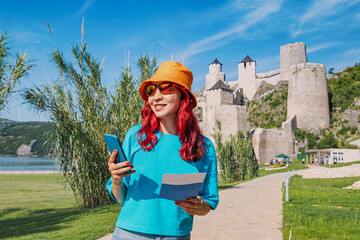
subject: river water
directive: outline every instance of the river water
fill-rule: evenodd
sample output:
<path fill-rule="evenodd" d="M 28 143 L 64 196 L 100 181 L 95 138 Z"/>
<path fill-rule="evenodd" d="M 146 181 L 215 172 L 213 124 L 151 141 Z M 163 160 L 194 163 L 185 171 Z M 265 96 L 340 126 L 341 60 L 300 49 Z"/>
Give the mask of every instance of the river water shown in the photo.
<path fill-rule="evenodd" d="M 22 170 L 31 171 L 57 171 L 58 169 L 58 165 L 56 164 L 56 160 L 51 158 L 43 158 L 23 157 L 0 157 L 0 171 L 24 171 Z"/>

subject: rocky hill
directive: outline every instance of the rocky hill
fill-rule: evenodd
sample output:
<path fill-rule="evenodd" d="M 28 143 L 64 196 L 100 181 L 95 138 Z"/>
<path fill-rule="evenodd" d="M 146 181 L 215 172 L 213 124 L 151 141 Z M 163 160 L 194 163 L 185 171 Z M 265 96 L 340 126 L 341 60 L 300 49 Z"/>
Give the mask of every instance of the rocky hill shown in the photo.
<path fill-rule="evenodd" d="M 360 64 L 358 63 L 353 67 L 349 67 L 338 73 L 333 74 L 328 77 L 328 85 L 330 102 L 331 118 L 330 130 L 342 141 L 347 141 L 351 142 L 352 140 L 360 137 L 360 124 L 359 126 L 360 118 Z"/>
<path fill-rule="evenodd" d="M 43 156 L 47 156 L 50 152 L 50 148 L 51 144 L 49 134 L 55 127 L 55 123 L 45 122 L 20 122 L 3 119 L 0 118 L 0 155 L 22 155 Z"/>
<path fill-rule="evenodd" d="M 246 102 L 248 116 L 247 120 L 250 124 L 251 128 L 255 128 L 257 127 L 269 129 L 272 128 L 281 128 L 281 124 L 286 120 L 287 114 L 287 109 L 288 81 L 281 81 L 275 86 L 262 81 L 252 101 Z"/>

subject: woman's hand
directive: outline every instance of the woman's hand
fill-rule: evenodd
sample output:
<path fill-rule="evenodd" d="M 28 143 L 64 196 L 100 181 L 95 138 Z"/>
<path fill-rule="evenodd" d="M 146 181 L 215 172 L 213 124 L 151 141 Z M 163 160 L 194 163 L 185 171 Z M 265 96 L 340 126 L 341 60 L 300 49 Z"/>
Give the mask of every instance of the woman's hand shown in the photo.
<path fill-rule="evenodd" d="M 175 204 L 182 208 L 184 211 L 191 215 L 206 215 L 210 210 L 211 209 L 209 204 L 199 196 L 195 197 L 197 198 L 191 197 L 193 198 L 187 198 L 186 201 L 176 201 Z"/>
<path fill-rule="evenodd" d="M 117 184 L 121 184 L 123 178 L 134 173 L 135 171 L 136 170 L 132 170 L 131 173 L 126 173 L 126 172 L 131 170 L 134 166 L 129 164 L 131 163 L 128 161 L 123 162 L 119 163 L 115 163 L 116 153 L 117 155 L 117 150 L 114 150 L 112 154 L 111 155 L 109 151 L 109 156 L 110 156 L 108 164 L 110 173 L 111 173 L 113 181 L 114 182 Z"/>

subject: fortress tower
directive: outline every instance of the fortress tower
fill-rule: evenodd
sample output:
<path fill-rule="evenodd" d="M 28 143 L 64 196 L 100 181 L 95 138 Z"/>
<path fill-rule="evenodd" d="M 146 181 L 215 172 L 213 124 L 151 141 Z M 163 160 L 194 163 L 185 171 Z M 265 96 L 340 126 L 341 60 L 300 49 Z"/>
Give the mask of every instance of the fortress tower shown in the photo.
<path fill-rule="evenodd" d="M 256 92 L 257 88 L 257 85 L 255 80 L 256 76 L 256 62 L 249 57 L 249 55 L 247 55 L 242 61 L 238 63 L 238 87 L 243 89 L 243 92 L 246 97 L 251 101 L 253 97 Z"/>
<path fill-rule="evenodd" d="M 223 82 L 225 82 L 225 75 L 222 71 L 222 64 L 218 61 L 217 57 L 213 62 L 209 64 L 209 72 L 206 76 L 206 90 L 208 90 L 211 88 L 220 80 Z"/>
<path fill-rule="evenodd" d="M 280 80 L 289 80 L 290 78 L 289 74 L 290 68 L 293 64 L 294 65 L 307 62 L 306 52 L 306 48 L 305 43 L 301 42 L 301 43 L 298 42 L 293 44 L 288 44 L 280 47 Z"/>
<path fill-rule="evenodd" d="M 289 119 L 296 115 L 297 121 L 297 127 L 301 129 L 308 130 L 312 129 L 314 131 L 318 132 L 320 129 L 329 127 L 330 118 L 329 113 L 329 108 L 328 95 L 325 71 L 325 67 L 323 64 L 309 63 L 302 63 L 290 67 L 287 107 L 287 119 Z"/>

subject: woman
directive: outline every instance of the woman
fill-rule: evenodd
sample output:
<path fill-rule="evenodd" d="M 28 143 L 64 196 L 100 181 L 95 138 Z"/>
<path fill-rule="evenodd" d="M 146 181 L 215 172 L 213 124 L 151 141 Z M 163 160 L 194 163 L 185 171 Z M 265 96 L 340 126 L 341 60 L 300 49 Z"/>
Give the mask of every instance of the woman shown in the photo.
<path fill-rule="evenodd" d="M 162 239 L 190 239 L 190 233 L 192 229 L 194 215 L 202 216 L 215 209 L 218 203 L 217 174 L 217 162 L 214 147 L 210 140 L 201 134 L 196 118 L 192 110 L 196 107 L 197 103 L 195 96 L 191 92 L 191 86 L 193 79 L 191 71 L 183 65 L 173 61 L 162 64 L 150 79 L 143 82 L 139 89 L 139 93 L 146 103 L 141 113 L 143 121 L 141 125 L 136 125 L 129 130 L 123 142 L 123 148 L 129 162 L 115 164 L 114 162 L 117 151 L 112 152 L 108 165 L 112 176 L 106 185 L 111 195 L 116 202 L 123 204 L 112 239 L 154 239 L 158 236 Z M 175 174 L 196 173 L 207 173 L 197 197 L 189 197 L 184 201 L 173 201 L 166 199 L 158 198 L 163 174 Z M 131 174 L 126 172 L 131 170 Z"/>

